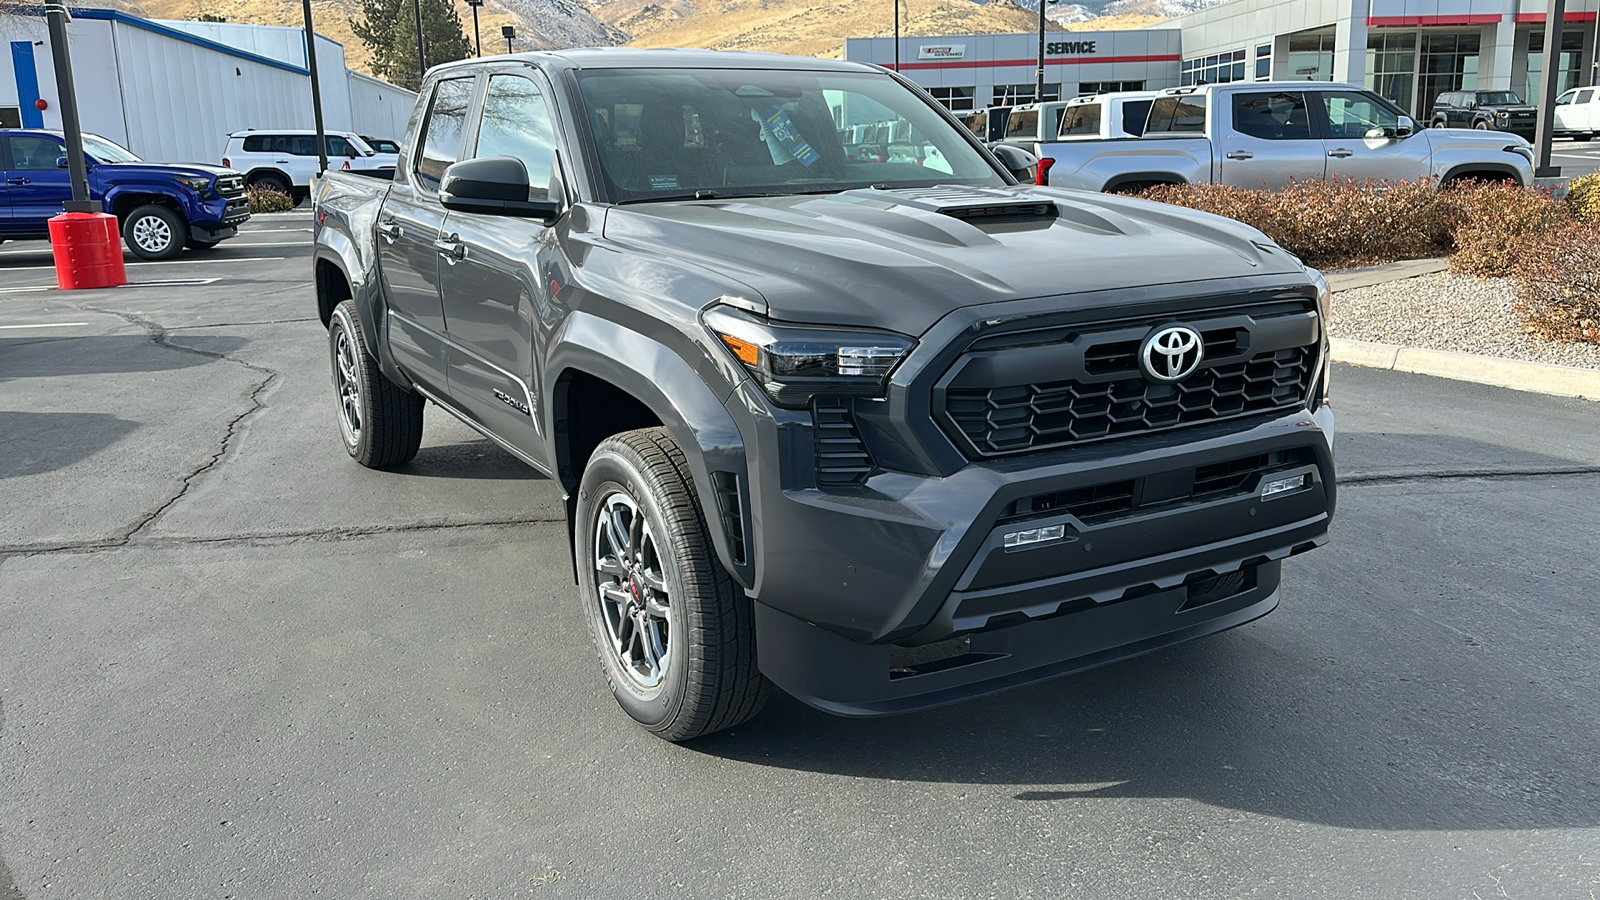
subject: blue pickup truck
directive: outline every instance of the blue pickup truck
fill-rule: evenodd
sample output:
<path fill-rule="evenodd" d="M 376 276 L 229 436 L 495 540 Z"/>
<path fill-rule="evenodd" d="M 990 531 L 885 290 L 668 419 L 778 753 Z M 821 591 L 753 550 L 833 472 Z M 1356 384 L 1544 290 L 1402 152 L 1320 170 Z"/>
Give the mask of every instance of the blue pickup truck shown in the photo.
<path fill-rule="evenodd" d="M 236 234 L 239 225 L 251 217 L 242 175 L 227 168 L 194 164 L 148 164 L 128 150 L 104 138 L 85 133 L 84 144 L 91 198 L 118 217 L 127 249 L 138 258 L 158 260 L 174 257 L 186 246 L 198 250 L 207 249 Z M 0 240 L 48 239 L 47 220 L 61 213 L 71 194 L 64 138 L 59 132 L 30 129 L 0 129 L 0 164 L 4 169 L 7 202 L 0 212 Z"/>

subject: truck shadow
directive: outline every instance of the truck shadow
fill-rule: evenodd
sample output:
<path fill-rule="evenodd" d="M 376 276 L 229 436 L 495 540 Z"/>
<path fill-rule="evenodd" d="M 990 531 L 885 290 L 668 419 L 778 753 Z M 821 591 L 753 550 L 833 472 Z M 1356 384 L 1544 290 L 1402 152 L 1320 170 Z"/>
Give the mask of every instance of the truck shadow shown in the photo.
<path fill-rule="evenodd" d="M 156 345 L 144 333 L 77 337 L 0 339 L 0 381 L 29 378 L 170 371 L 208 364 L 218 360 L 196 352 L 186 352 Z M 241 338 L 213 337 L 203 349 L 207 353 L 232 353 L 248 341 Z"/>
<path fill-rule="evenodd" d="M 0 411 L 0 479 L 37 475 L 66 468 L 115 444 L 140 427 L 140 423 L 122 419 L 106 413 Z"/>
<path fill-rule="evenodd" d="M 1453 682 L 1404 671 L 1375 679 L 1346 667 L 1336 648 L 1317 648 L 1308 659 L 1284 650 L 1268 620 L 1242 630 L 1061 680 L 953 707 L 892 719 L 846 720 L 824 715 L 782 694 L 752 723 L 693 743 L 694 750 L 755 764 L 867 778 L 1008 786 L 1019 803 L 1079 803 L 1091 799 L 1184 797 L 1223 808 L 1340 827 L 1384 830 L 1574 828 L 1600 825 L 1600 785 L 1592 756 L 1597 722 L 1513 675 L 1480 668 Z"/>
<path fill-rule="evenodd" d="M 446 444 L 424 445 L 411 462 L 390 470 L 398 474 L 432 478 L 476 480 L 544 480 L 545 476 L 487 439 L 478 439 Z"/>

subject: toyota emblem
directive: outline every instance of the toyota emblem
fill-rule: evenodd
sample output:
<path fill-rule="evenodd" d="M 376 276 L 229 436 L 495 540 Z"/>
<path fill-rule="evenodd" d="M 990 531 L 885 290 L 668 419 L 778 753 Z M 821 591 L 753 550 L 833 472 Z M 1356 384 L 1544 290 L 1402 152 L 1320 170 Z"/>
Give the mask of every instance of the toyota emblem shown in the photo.
<path fill-rule="evenodd" d="M 1141 347 L 1139 359 L 1142 369 L 1148 377 L 1161 382 L 1178 382 L 1188 377 L 1199 367 L 1204 354 L 1204 347 L 1199 333 L 1186 325 L 1169 325 L 1155 331 L 1146 338 Z"/>

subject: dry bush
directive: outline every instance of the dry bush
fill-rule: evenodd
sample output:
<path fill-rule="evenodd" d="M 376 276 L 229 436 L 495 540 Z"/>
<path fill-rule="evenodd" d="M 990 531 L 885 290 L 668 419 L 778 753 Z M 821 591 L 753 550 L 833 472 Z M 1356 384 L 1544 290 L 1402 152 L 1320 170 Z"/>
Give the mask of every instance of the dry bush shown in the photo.
<path fill-rule="evenodd" d="M 1429 181 L 1361 182 L 1345 179 L 1298 182 L 1278 192 L 1216 185 L 1166 185 L 1150 188 L 1143 197 L 1221 215 L 1249 224 L 1313 267 L 1332 268 L 1442 255 L 1452 248 L 1452 227 L 1458 214 L 1454 198 L 1435 189 Z"/>
<path fill-rule="evenodd" d="M 246 189 L 250 208 L 252 214 L 260 213 L 289 211 L 295 208 L 295 203 L 290 196 L 279 191 L 257 186 L 251 186 Z"/>
<path fill-rule="evenodd" d="M 1488 183 L 1452 188 L 1445 192 L 1455 204 L 1455 239 L 1457 251 L 1450 261 L 1452 273 L 1490 277 L 1515 276 L 1527 249 L 1525 245 L 1543 240 L 1545 233 L 1570 220 L 1570 213 L 1567 205 L 1553 199 L 1548 191 L 1526 189 L 1510 183 Z"/>
<path fill-rule="evenodd" d="M 1531 333 L 1549 340 L 1600 343 L 1600 230 L 1590 223 L 1569 221 L 1539 236 L 1537 240 L 1519 240 L 1515 278 L 1521 298 L 1516 310 Z"/>

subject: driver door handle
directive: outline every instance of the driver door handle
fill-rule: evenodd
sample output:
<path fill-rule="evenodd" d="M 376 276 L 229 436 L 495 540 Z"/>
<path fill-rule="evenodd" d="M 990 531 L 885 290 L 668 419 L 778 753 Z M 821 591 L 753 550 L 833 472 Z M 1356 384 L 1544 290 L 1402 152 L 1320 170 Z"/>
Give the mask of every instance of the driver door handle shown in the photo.
<path fill-rule="evenodd" d="M 1346 158 L 1352 156 L 1353 152 L 1344 148 L 1338 148 L 1327 152 L 1327 156 L 1333 158 Z"/>
<path fill-rule="evenodd" d="M 397 224 L 391 221 L 380 224 L 377 230 L 390 244 L 399 239 L 403 233 L 403 229 Z"/>
<path fill-rule="evenodd" d="M 7 179 L 7 184 L 18 185 L 25 185 L 31 183 L 30 179 L 23 177 L 12 177 Z"/>
<path fill-rule="evenodd" d="M 460 242 L 456 234 L 449 237 L 434 241 L 434 247 L 452 263 L 462 260 L 466 257 L 467 249 L 465 245 Z"/>
<path fill-rule="evenodd" d="M 1224 155 L 1228 159 L 1241 160 L 1253 158 L 1253 152 L 1246 150 L 1235 150 Z"/>

